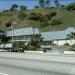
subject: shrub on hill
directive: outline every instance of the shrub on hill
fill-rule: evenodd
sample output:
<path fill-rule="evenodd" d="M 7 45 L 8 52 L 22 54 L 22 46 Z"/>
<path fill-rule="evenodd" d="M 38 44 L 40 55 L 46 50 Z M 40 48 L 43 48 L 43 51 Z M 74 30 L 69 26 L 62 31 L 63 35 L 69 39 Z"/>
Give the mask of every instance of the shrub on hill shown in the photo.
<path fill-rule="evenodd" d="M 61 20 L 57 19 L 55 19 L 51 21 L 51 26 L 58 25 L 62 24 Z"/>
<path fill-rule="evenodd" d="M 41 23 L 40 27 L 43 28 L 49 25 L 50 24 L 46 21 L 45 21 L 41 22 Z"/>
<path fill-rule="evenodd" d="M 46 16 L 49 21 L 52 17 L 56 16 L 56 12 L 52 12 L 47 15 Z"/>
<path fill-rule="evenodd" d="M 72 3 L 70 4 L 65 8 L 68 10 L 75 10 L 75 3 Z"/>
<path fill-rule="evenodd" d="M 46 22 L 48 20 L 46 16 L 44 15 L 43 14 L 39 20 L 41 22 Z"/>
<path fill-rule="evenodd" d="M 18 18 L 22 20 L 24 20 L 26 17 L 27 16 L 25 12 L 21 11 L 18 13 Z"/>
<path fill-rule="evenodd" d="M 37 13 L 33 13 L 29 14 L 28 18 L 31 20 L 40 20 L 41 18 L 41 14 Z"/>

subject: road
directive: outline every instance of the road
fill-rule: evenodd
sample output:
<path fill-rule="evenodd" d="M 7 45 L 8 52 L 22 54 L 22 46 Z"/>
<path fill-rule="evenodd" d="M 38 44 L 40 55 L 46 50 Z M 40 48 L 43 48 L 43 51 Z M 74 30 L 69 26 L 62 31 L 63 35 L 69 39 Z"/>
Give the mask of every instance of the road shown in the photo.
<path fill-rule="evenodd" d="M 75 60 L 73 61 L 72 58 L 74 59 L 75 57 L 74 55 L 69 55 L 71 56 L 67 55 L 54 55 L 40 54 L 32 54 L 18 53 L 4 53 L 0 52 L 0 75 L 75 75 Z M 63 61 L 60 60 L 60 61 L 57 59 L 63 59 Z M 73 62 L 72 62 L 68 62 L 72 60 Z M 36 59 L 31 59 L 31 58 L 35 58 Z M 47 57 L 48 59 L 48 60 L 46 59 Z M 53 58 L 54 60 L 51 59 Z M 67 62 L 66 60 L 67 58 Z M 57 60 L 59 61 L 56 61 Z"/>

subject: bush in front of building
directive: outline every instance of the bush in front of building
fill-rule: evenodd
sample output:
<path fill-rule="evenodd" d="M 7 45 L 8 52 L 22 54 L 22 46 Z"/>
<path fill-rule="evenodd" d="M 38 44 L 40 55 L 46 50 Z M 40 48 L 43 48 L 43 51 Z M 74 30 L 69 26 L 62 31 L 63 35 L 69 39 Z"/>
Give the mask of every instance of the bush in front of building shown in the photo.
<path fill-rule="evenodd" d="M 36 46 L 33 46 L 29 45 L 28 50 L 36 51 L 34 50 L 36 50 Z"/>
<path fill-rule="evenodd" d="M 69 50 L 71 51 L 75 51 L 75 44 L 72 44 L 74 45 L 70 46 Z"/>
<path fill-rule="evenodd" d="M 30 42 L 29 43 L 28 50 L 40 50 L 38 49 L 42 46 L 40 44 L 42 40 L 41 35 L 35 34 L 37 35 L 33 35 Z"/>
<path fill-rule="evenodd" d="M 70 46 L 69 43 L 65 43 L 64 46 Z"/>
<path fill-rule="evenodd" d="M 38 41 L 31 41 L 29 47 L 30 50 L 35 50 L 40 48 L 40 45 Z"/>
<path fill-rule="evenodd" d="M 12 46 L 13 46 L 12 52 L 24 52 L 23 46 L 24 48 L 24 43 L 22 42 L 15 42 L 17 41 L 13 42 Z"/>

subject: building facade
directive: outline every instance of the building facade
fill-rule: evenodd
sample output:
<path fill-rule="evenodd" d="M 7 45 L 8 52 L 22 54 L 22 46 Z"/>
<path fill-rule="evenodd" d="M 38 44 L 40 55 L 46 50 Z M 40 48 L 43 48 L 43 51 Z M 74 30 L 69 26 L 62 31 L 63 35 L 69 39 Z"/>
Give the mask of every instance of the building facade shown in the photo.
<path fill-rule="evenodd" d="M 72 33 L 70 32 L 75 32 L 75 29 L 72 27 L 68 28 L 67 29 L 63 31 L 59 31 L 49 32 L 43 32 L 42 35 L 43 39 L 44 37 L 43 44 L 46 45 L 60 45 L 61 46 L 66 44 L 67 42 L 69 45 L 73 45 L 75 42 L 75 40 L 74 39 L 70 39 L 66 38 L 68 37 L 68 34 Z"/>
<path fill-rule="evenodd" d="M 1 44 L 1 40 L 4 39 L 2 38 L 6 36 L 5 32 L 0 30 L 0 42 Z"/>
<path fill-rule="evenodd" d="M 21 28 L 21 29 L 16 29 L 12 31 L 7 31 L 7 35 L 5 36 L 10 37 L 11 39 L 10 39 L 11 41 L 13 40 L 13 41 L 30 41 L 33 35 L 36 35 L 37 34 L 39 35 L 42 33 L 40 31 L 38 28 L 32 28 L 31 26 L 30 28 Z M 13 39 L 12 39 L 13 38 Z"/>
<path fill-rule="evenodd" d="M 38 28 L 34 28 L 30 27 L 31 28 L 24 28 L 16 29 L 12 31 L 7 31 L 7 32 L 6 36 L 11 38 L 11 42 L 12 41 L 12 37 L 13 37 L 13 41 L 30 41 L 32 37 L 32 36 L 37 34 L 42 36 L 43 40 L 44 41 L 40 44 L 47 46 L 52 45 L 65 45 L 67 42 L 69 45 L 73 45 L 75 42 L 75 40 L 73 39 L 68 39 L 67 36 L 69 34 L 72 32 L 75 32 L 75 29 L 72 27 L 65 29 L 67 30 L 61 31 L 47 32 L 41 32 Z"/>

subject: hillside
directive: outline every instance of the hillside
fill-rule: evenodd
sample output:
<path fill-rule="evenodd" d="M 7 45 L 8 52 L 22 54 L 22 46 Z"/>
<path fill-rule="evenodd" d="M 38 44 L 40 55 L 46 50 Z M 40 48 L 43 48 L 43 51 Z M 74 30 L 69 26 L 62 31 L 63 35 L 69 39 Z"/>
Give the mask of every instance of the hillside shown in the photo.
<path fill-rule="evenodd" d="M 7 29 L 5 25 L 7 22 L 11 21 L 13 25 L 14 20 L 15 22 L 16 20 L 16 24 L 14 26 L 14 30 L 16 28 L 31 27 L 38 27 L 43 31 L 52 31 L 63 30 L 69 27 L 75 27 L 75 4 L 70 4 L 64 7 L 54 8 L 35 8 L 30 11 L 27 10 L 23 11 L 23 15 L 21 14 L 19 18 L 20 11 L 19 13 L 18 9 L 17 11 L 9 11 L 1 12 L 0 15 L 0 29 L 2 30 L 6 30 Z M 11 29 L 10 26 L 8 29 L 12 30 Z M 22 19 L 20 19 L 21 16 Z"/>

